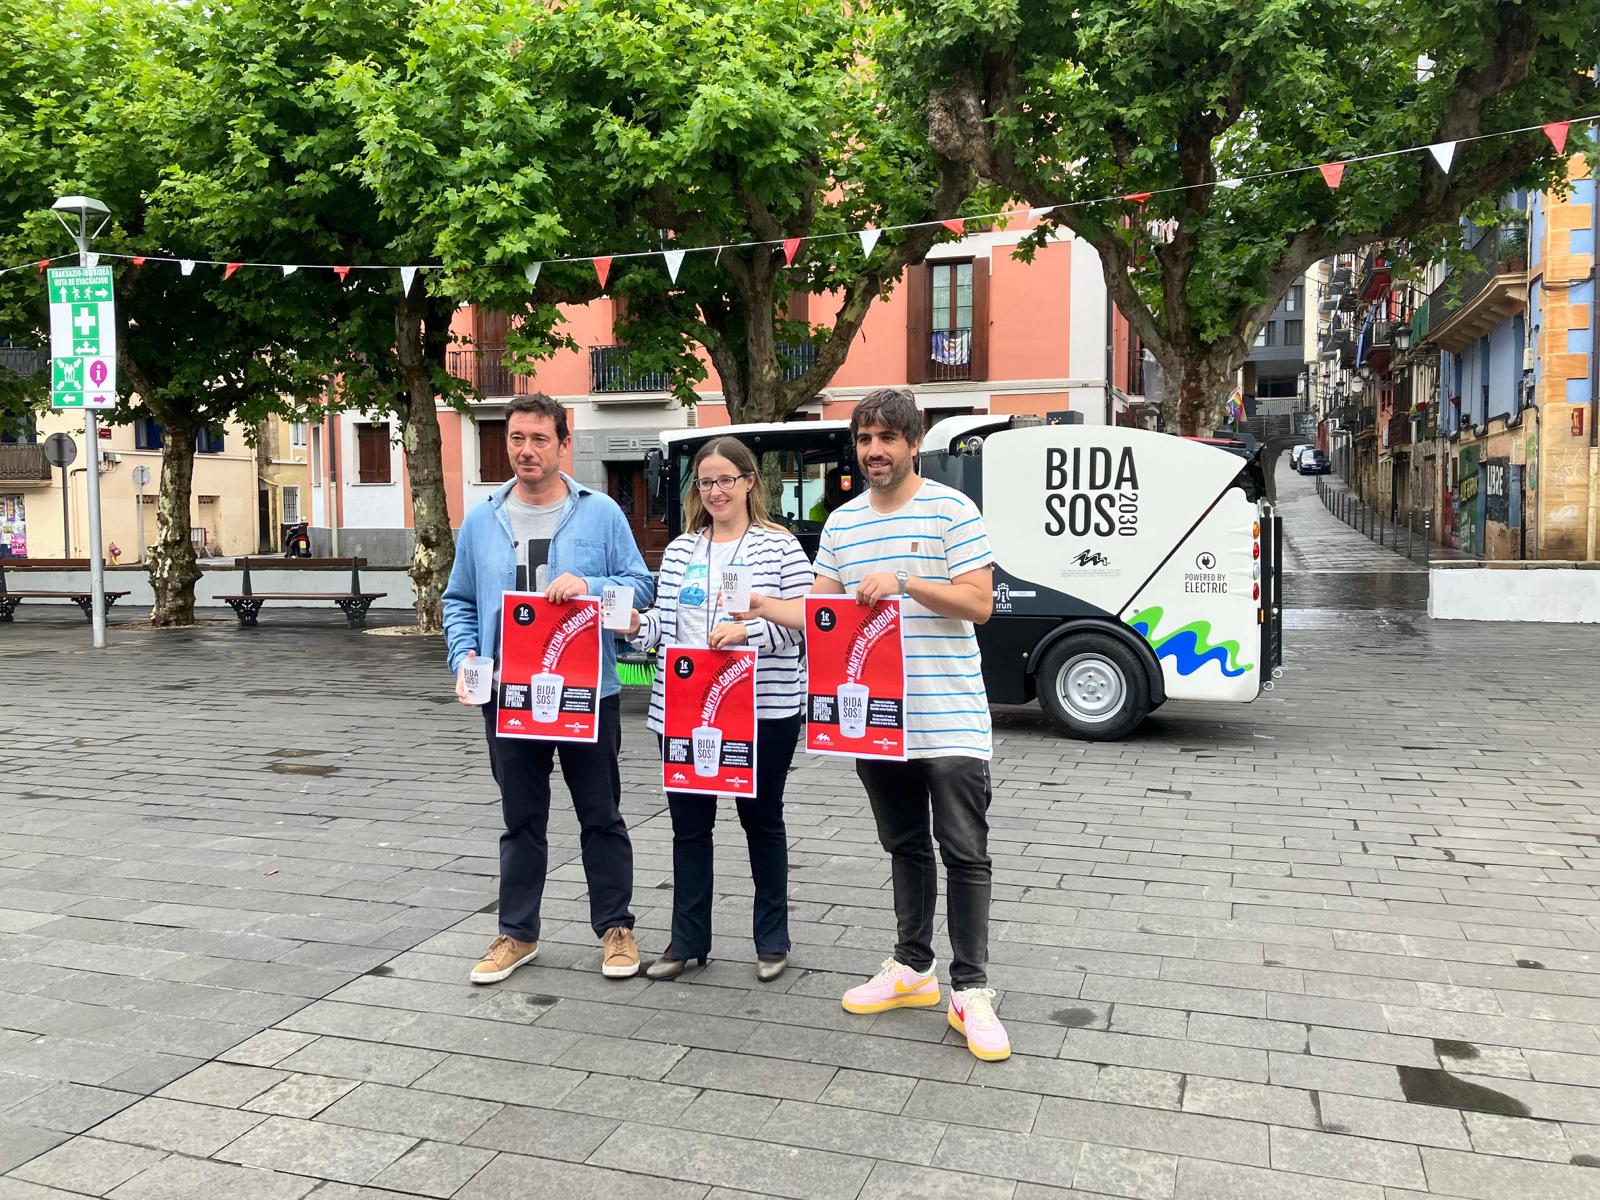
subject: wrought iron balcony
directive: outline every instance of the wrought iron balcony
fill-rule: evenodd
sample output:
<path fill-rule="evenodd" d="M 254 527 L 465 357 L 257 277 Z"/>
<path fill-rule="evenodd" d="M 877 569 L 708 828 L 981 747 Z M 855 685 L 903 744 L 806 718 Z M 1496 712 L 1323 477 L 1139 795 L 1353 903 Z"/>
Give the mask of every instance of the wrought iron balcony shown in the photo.
<path fill-rule="evenodd" d="M 1526 224 L 1519 218 L 1484 231 L 1472 250 L 1472 262 L 1451 272 L 1429 294 L 1427 305 L 1430 310 L 1427 338 L 1457 353 L 1509 317 L 1526 309 L 1528 240 Z"/>
<path fill-rule="evenodd" d="M 517 394 L 517 381 L 520 377 L 511 372 L 507 349 L 503 347 L 473 347 L 447 351 L 447 365 L 450 374 L 467 382 L 481 395 L 487 397 L 503 397 Z"/>
<path fill-rule="evenodd" d="M 969 328 L 957 328 L 945 330 L 935 330 L 930 335 L 930 347 L 926 375 L 927 382 L 962 381 L 972 379 L 973 331 Z"/>
<path fill-rule="evenodd" d="M 590 391 L 596 393 L 665 392 L 670 388 L 670 378 L 667 372 L 635 372 L 631 366 L 628 346 L 623 344 L 590 347 Z"/>
<path fill-rule="evenodd" d="M 1388 284 L 1391 277 L 1391 259 L 1386 250 L 1378 249 L 1369 249 L 1363 257 L 1359 275 L 1359 285 L 1357 289 L 1361 303 L 1369 303 L 1377 298 Z"/>
<path fill-rule="evenodd" d="M 1382 445 L 1387 449 L 1411 445 L 1413 441 L 1413 421 L 1409 412 L 1397 411 L 1388 419 Z"/>
<path fill-rule="evenodd" d="M 777 347 L 780 359 L 783 364 L 783 377 L 786 382 L 794 382 L 815 364 L 817 353 L 817 346 L 810 341 L 796 344 L 780 343 Z"/>
<path fill-rule="evenodd" d="M 50 483 L 51 471 L 43 444 L 0 444 L 0 482 L 16 484 L 27 484 Z"/>
<path fill-rule="evenodd" d="M 0 346 L 0 370 L 22 378 L 30 378 L 44 372 L 48 365 L 48 355 L 41 350 L 22 347 Z"/>

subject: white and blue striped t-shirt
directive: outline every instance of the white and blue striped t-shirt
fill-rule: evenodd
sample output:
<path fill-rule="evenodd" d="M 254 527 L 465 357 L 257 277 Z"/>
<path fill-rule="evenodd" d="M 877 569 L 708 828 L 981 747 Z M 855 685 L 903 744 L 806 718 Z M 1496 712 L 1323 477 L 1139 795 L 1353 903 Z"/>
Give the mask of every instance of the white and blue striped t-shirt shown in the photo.
<path fill-rule="evenodd" d="M 993 562 L 982 515 L 967 495 L 926 479 L 915 496 L 898 510 L 884 514 L 872 509 L 869 492 L 856 497 L 831 513 L 824 527 L 815 564 L 818 576 L 835 579 L 851 592 L 868 573 L 906 571 L 908 575 L 946 582 Z M 992 753 L 991 720 L 973 623 L 939 615 L 910 599 L 904 601 L 904 642 L 907 678 L 906 745 L 908 758 L 966 756 L 989 759 Z"/>

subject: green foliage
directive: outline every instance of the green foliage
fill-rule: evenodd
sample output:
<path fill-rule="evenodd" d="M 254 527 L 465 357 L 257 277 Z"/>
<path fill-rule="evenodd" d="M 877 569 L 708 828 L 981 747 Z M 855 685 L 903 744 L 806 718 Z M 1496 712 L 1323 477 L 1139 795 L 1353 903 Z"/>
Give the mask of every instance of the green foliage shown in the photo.
<path fill-rule="evenodd" d="M 1203 358 L 1225 375 L 1242 360 L 1257 326 L 1305 266 L 1328 254 L 1378 240 L 1406 240 L 1425 258 L 1448 241 L 1462 212 L 1479 211 L 1508 189 L 1558 186 L 1565 164 L 1541 133 L 1461 143 L 1448 180 L 1425 153 L 1351 162 L 1336 192 L 1316 172 L 1286 173 L 1229 191 L 1215 182 L 1532 125 L 1595 111 L 1596 87 L 1588 71 L 1600 33 L 1600 2 L 1579 0 L 1551 7 L 1506 0 L 1262 0 L 1095 0 L 1067 7 L 1047 0 L 910 0 L 896 28 L 902 53 L 888 58 L 901 100 L 912 105 L 930 98 L 937 143 L 1032 204 L 1073 203 L 1136 192 L 1158 192 L 1144 207 L 1117 201 L 1061 210 L 1056 217 L 1100 249 L 1114 297 L 1144 340 L 1169 367 Z M 1148 233 L 1147 222 L 1176 220 L 1176 236 L 1160 245 Z"/>

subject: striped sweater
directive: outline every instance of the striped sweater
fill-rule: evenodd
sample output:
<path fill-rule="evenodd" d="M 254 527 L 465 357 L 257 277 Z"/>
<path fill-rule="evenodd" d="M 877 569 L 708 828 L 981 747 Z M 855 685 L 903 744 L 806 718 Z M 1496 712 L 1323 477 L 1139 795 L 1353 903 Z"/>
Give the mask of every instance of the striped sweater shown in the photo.
<path fill-rule="evenodd" d="M 757 718 L 763 720 L 795 715 L 804 709 L 805 677 L 802 662 L 802 633 L 759 619 L 744 622 L 749 646 L 757 650 Z M 813 582 L 813 568 L 798 541 L 786 531 L 751 526 L 741 556 L 752 572 L 752 592 L 785 600 L 809 595 Z M 704 533 L 686 533 L 673 540 L 663 554 L 656 593 L 656 606 L 641 614 L 641 628 L 630 643 L 639 650 L 676 645 L 678 600 L 685 572 L 694 557 L 706 558 Z M 664 677 L 659 671 L 653 684 L 647 726 L 658 734 L 664 727 Z"/>

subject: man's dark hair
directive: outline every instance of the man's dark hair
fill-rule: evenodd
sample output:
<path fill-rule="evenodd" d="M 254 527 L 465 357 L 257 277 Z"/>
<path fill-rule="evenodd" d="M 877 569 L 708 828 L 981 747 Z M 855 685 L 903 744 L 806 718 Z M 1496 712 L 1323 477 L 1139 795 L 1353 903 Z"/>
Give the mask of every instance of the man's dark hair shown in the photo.
<path fill-rule="evenodd" d="M 923 415 L 917 407 L 914 395 L 910 389 L 888 387 L 872 390 L 861 398 L 851 416 L 850 431 L 853 438 L 865 426 L 880 426 L 899 433 L 909 442 L 914 443 L 920 440 L 924 432 Z"/>
<path fill-rule="evenodd" d="M 553 422 L 558 440 L 564 442 L 569 436 L 569 429 L 566 411 L 558 402 L 543 392 L 536 392 L 532 394 L 514 397 L 505 407 L 505 416 L 508 426 L 510 418 L 517 414 L 526 413 L 548 418 Z"/>

